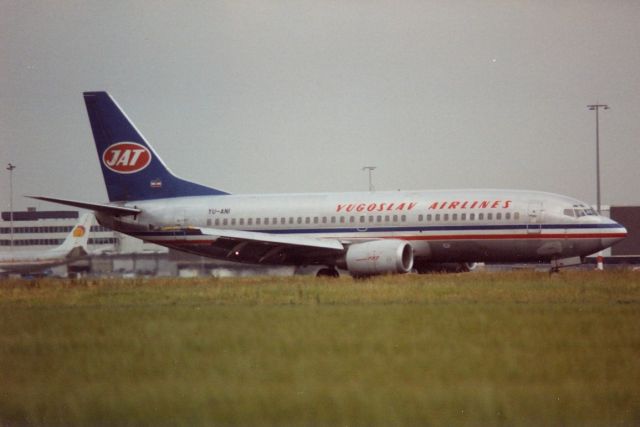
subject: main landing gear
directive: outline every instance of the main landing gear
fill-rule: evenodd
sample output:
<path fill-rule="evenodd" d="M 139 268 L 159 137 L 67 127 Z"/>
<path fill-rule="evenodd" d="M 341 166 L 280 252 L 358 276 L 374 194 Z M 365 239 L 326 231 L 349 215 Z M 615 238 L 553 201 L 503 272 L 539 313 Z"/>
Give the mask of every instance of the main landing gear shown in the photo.
<path fill-rule="evenodd" d="M 340 277 L 338 271 L 334 268 L 330 267 L 320 269 L 316 274 L 316 277 L 321 277 L 336 278 Z"/>

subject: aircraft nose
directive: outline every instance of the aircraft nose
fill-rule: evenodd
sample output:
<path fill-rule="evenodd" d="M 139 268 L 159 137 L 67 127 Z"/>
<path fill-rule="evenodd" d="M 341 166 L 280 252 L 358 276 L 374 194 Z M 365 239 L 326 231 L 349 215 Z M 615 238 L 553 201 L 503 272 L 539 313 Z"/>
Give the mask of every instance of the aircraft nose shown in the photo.
<path fill-rule="evenodd" d="M 614 221 L 614 222 L 618 227 L 619 231 L 621 235 L 620 239 L 627 237 L 628 233 L 626 227 Z"/>
<path fill-rule="evenodd" d="M 624 226 L 617 222 L 608 218 L 605 218 L 608 230 L 606 237 L 603 237 L 603 242 L 608 246 L 612 245 L 624 239 L 628 234 L 627 230 Z"/>

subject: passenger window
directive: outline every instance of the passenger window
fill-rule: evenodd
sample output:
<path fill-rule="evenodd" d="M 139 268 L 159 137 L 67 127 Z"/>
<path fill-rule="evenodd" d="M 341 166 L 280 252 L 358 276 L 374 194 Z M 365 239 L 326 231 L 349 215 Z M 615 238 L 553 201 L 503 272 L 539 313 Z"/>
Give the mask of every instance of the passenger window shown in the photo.
<path fill-rule="evenodd" d="M 336 219 L 333 215 L 331 218 L 331 223 L 334 224 L 335 224 L 336 220 Z"/>
<path fill-rule="evenodd" d="M 322 223 L 325 224 L 327 223 L 327 217 L 322 217 Z"/>
<path fill-rule="evenodd" d="M 225 217 L 225 219 L 223 219 L 223 226 L 227 226 L 228 225 L 228 221 Z"/>
<path fill-rule="evenodd" d="M 385 215 L 385 222 L 388 222 L 386 223 L 390 222 L 390 217 L 389 215 Z"/>
<path fill-rule="evenodd" d="M 211 226 L 211 220 L 209 217 L 206 222 L 207 226 Z"/>
<path fill-rule="evenodd" d="M 264 225 L 269 225 L 269 218 L 264 218 Z"/>
<path fill-rule="evenodd" d="M 360 216 L 360 223 L 364 223 L 365 221 L 365 216 Z"/>
<path fill-rule="evenodd" d="M 422 214 L 418 215 L 418 221 L 421 222 L 423 221 L 423 217 L 424 218 Z"/>
<path fill-rule="evenodd" d="M 311 218 L 309 217 L 305 217 L 305 224 L 310 224 L 311 220 Z"/>
<path fill-rule="evenodd" d="M 252 218 L 248 218 L 247 223 L 249 226 L 252 226 L 253 222 L 253 219 Z"/>
<path fill-rule="evenodd" d="M 510 220 L 511 218 L 511 214 L 512 213 L 509 212 L 505 213 L 505 218 L 506 220 Z"/>
<path fill-rule="evenodd" d="M 492 213 L 488 213 L 487 216 L 487 220 L 491 220 L 493 219 L 493 215 Z"/>
<path fill-rule="evenodd" d="M 281 217 L 281 225 L 285 225 L 286 223 L 286 219 L 285 217 Z"/>
<path fill-rule="evenodd" d="M 406 222 L 406 215 L 401 215 L 401 220 L 402 222 Z"/>
<path fill-rule="evenodd" d="M 444 214 L 443 217 L 443 221 L 448 221 L 449 219 L 449 214 Z"/>
<path fill-rule="evenodd" d="M 479 213 L 478 216 L 478 220 L 483 220 L 484 218 L 484 213 Z"/>
<path fill-rule="evenodd" d="M 398 217 L 397 215 L 393 215 L 393 222 L 398 222 Z"/>
<path fill-rule="evenodd" d="M 375 216 L 371 215 L 369 217 L 369 223 L 373 223 L 374 221 L 374 217 Z"/>
<path fill-rule="evenodd" d="M 520 213 L 519 212 L 515 212 L 514 214 L 514 218 L 515 220 L 519 220 L 520 216 Z"/>
<path fill-rule="evenodd" d="M 239 220 L 239 224 L 240 226 L 244 226 L 244 218 L 240 218 Z"/>
<path fill-rule="evenodd" d="M 297 217 L 297 224 L 302 224 L 302 219 L 301 217 Z"/>
<path fill-rule="evenodd" d="M 261 220 L 260 218 L 256 218 L 256 223 L 257 227 L 259 225 L 261 225 Z"/>
<path fill-rule="evenodd" d="M 340 216 L 340 223 L 345 223 L 345 218 L 344 216 Z"/>
<path fill-rule="evenodd" d="M 502 214 L 500 213 L 496 213 L 496 220 L 501 220 Z"/>
<path fill-rule="evenodd" d="M 319 218 L 318 217 L 314 217 L 313 219 L 313 223 L 316 224 L 320 223 L 319 222 Z"/>
<path fill-rule="evenodd" d="M 236 225 L 236 220 L 237 219 L 233 218 L 231 220 L 231 225 L 234 226 Z"/>
<path fill-rule="evenodd" d="M 440 214 L 436 214 L 435 217 L 435 221 L 438 222 L 440 221 Z"/>
<path fill-rule="evenodd" d="M 288 223 L 291 225 L 294 224 L 294 219 L 293 217 L 289 217 L 288 219 Z"/>
<path fill-rule="evenodd" d="M 350 216 L 349 218 L 349 222 L 352 223 L 356 222 L 355 221 L 355 217 L 354 216 Z"/>
<path fill-rule="evenodd" d="M 214 222 L 215 226 L 219 226 L 220 225 L 220 221 L 217 217 Z"/>
<path fill-rule="evenodd" d="M 461 221 L 465 221 L 466 219 L 466 213 L 462 213 L 461 216 Z"/>
<path fill-rule="evenodd" d="M 382 222 L 382 217 L 383 216 L 379 215 L 377 217 L 377 222 L 380 223 Z"/>
<path fill-rule="evenodd" d="M 452 221 L 457 221 L 457 214 L 455 213 L 453 214 L 452 215 Z"/>
<path fill-rule="evenodd" d="M 431 222 L 432 220 L 432 215 L 430 214 L 429 213 L 426 217 L 428 222 Z"/>

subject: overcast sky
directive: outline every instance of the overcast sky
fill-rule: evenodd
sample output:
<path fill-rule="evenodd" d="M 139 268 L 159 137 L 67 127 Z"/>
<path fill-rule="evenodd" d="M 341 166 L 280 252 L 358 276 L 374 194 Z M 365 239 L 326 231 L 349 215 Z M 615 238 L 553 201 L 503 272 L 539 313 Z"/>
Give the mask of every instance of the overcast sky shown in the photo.
<path fill-rule="evenodd" d="M 0 0 L 0 160 L 2 164 L 0 199 L 4 211 L 9 205 L 7 162 L 14 163 L 14 207 L 55 207 L 23 198 L 22 194 L 39 194 L 99 202 L 107 200 L 81 92 L 107 89 L 177 175 L 233 193 L 264 193 L 367 190 L 366 165 L 375 165 L 374 182 L 376 189 L 510 188 L 543 190 L 570 195 L 595 205 L 595 115 L 586 104 L 607 103 L 612 109 L 600 113 L 602 204 L 640 205 L 640 1 L 296 1 L 110 2 Z"/>

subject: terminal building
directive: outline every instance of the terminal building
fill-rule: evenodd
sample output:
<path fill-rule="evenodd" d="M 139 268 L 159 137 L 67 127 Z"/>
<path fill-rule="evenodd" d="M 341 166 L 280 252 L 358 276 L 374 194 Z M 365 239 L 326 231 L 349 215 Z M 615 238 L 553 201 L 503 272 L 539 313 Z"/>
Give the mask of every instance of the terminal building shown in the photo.
<path fill-rule="evenodd" d="M 220 276 L 232 276 L 257 274 L 284 275 L 293 274 L 295 268 L 271 268 L 220 261 L 188 254 L 145 242 L 141 240 L 119 233 L 94 223 L 90 231 L 88 246 L 90 257 L 67 265 L 55 267 L 48 274 L 66 276 L 70 273 L 89 274 L 99 276 L 132 276 L 143 275 L 176 276 L 211 275 Z M 73 210 L 38 211 L 34 208 L 29 208 L 25 211 L 13 211 L 13 229 L 10 212 L 1 212 L 0 235 L 0 251 L 4 253 L 11 251 L 40 251 L 53 248 L 61 244 L 78 220 L 81 212 Z M 602 212 L 606 215 L 608 210 L 612 218 L 626 227 L 628 232 L 627 238 L 604 252 L 605 264 L 637 264 L 640 260 L 640 207 L 614 206 Z M 595 264 L 595 255 L 587 260 Z"/>

